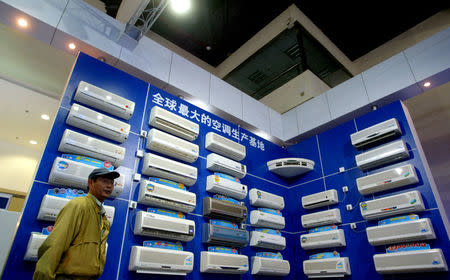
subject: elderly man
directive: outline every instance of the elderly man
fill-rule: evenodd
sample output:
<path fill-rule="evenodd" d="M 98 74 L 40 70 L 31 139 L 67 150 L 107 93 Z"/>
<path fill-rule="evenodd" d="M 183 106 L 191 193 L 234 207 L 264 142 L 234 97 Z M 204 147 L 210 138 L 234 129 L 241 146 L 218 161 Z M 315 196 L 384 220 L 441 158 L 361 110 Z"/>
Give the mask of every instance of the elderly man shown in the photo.
<path fill-rule="evenodd" d="M 97 168 L 91 172 L 88 178 L 88 185 L 89 191 L 87 196 L 72 199 L 61 211 L 56 220 L 53 230 L 39 249 L 38 254 L 38 260 L 33 278 L 35 280 L 41 280 L 54 279 L 58 280 L 69 279 L 97 279 L 102 275 L 106 259 L 106 241 L 108 237 L 110 229 L 110 224 L 105 215 L 105 211 L 103 207 L 103 201 L 110 196 L 114 188 L 114 179 L 120 176 L 119 172 L 109 170 L 105 168 Z"/>

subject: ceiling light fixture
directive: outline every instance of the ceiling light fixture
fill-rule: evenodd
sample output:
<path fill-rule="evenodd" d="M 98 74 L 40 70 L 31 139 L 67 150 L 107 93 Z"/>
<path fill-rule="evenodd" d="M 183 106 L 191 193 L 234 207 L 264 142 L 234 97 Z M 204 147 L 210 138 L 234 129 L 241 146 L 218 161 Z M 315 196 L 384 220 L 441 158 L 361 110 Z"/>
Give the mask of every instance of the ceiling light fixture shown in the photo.
<path fill-rule="evenodd" d="M 49 120 L 50 119 L 49 115 L 45 114 L 42 114 L 41 117 L 43 120 Z"/>
<path fill-rule="evenodd" d="M 76 47 L 76 45 L 72 42 L 68 44 L 69 49 L 74 50 Z"/>
<path fill-rule="evenodd" d="M 425 87 L 430 87 L 431 85 L 431 83 L 430 82 L 426 82 L 422 85 Z"/>
<path fill-rule="evenodd" d="M 34 140 L 30 140 L 29 143 L 33 145 L 36 145 L 37 143 L 38 142 Z"/>
<path fill-rule="evenodd" d="M 19 18 L 17 21 L 17 23 L 20 27 L 25 28 L 29 25 L 28 24 L 27 20 L 23 18 Z"/>
<path fill-rule="evenodd" d="M 187 12 L 190 8 L 191 4 L 190 0 L 171 0 L 171 4 L 172 8 L 176 13 L 181 14 Z"/>

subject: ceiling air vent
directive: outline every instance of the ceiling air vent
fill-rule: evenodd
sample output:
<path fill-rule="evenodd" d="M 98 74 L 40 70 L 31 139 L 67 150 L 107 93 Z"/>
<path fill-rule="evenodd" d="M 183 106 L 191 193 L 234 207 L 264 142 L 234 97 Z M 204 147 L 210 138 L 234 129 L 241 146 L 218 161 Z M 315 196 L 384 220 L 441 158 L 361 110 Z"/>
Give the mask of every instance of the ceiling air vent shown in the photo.
<path fill-rule="evenodd" d="M 267 77 L 267 75 L 262 72 L 258 70 L 257 70 L 251 74 L 248 78 L 248 79 L 254 83 L 259 84 L 264 81 Z"/>

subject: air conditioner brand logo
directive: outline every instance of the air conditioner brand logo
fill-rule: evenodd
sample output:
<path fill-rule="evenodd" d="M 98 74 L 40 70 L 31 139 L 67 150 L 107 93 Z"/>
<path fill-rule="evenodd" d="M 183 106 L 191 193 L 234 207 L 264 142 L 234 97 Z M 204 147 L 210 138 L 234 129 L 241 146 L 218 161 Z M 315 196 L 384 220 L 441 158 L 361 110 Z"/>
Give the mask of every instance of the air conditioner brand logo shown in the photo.
<path fill-rule="evenodd" d="M 69 167 L 69 163 L 65 161 L 60 161 L 58 162 L 56 167 L 59 169 L 64 170 L 62 169 L 67 169 Z"/>

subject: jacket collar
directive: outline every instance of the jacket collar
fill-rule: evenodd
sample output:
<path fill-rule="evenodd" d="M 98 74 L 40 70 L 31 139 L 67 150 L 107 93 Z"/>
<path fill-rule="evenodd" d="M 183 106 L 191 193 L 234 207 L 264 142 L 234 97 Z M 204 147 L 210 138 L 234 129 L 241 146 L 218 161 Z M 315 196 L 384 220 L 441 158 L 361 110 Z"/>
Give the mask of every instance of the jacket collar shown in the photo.
<path fill-rule="evenodd" d="M 102 215 L 106 213 L 106 211 L 103 206 L 103 202 L 102 204 L 95 196 L 90 193 L 88 193 L 87 196 L 88 199 L 90 200 L 99 208 L 100 212 Z"/>

